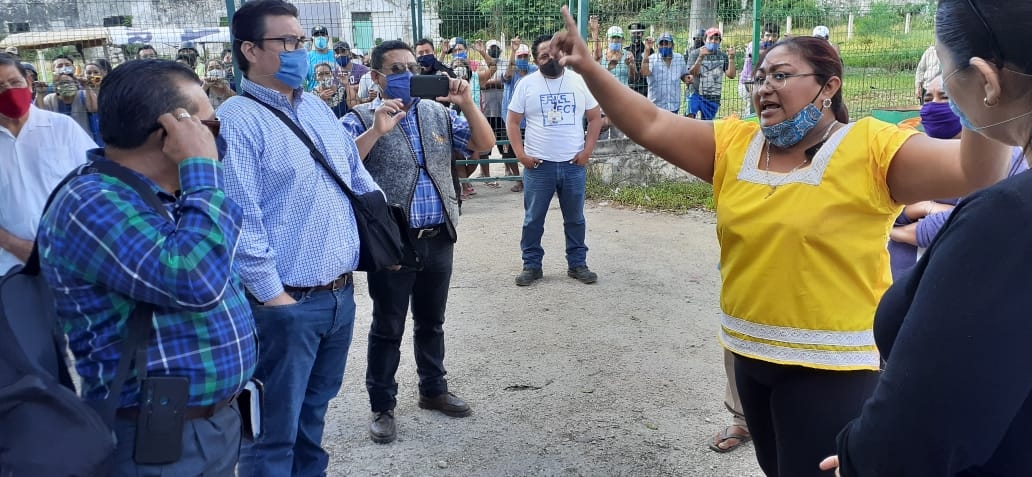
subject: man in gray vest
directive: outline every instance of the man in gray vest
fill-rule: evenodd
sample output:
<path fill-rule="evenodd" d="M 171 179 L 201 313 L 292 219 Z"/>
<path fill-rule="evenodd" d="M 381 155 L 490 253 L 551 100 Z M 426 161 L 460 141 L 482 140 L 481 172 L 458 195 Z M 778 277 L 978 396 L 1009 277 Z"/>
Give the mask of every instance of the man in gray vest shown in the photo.
<path fill-rule="evenodd" d="M 452 77 L 448 97 L 434 98 L 460 107 L 461 115 L 437 102 L 410 97 L 410 79 L 421 71 L 411 48 L 402 41 L 386 41 L 374 48 L 370 58 L 371 77 L 379 86 L 385 99 L 357 106 L 342 119 L 343 126 L 354 136 L 366 169 L 383 190 L 389 203 L 402 204 L 407 214 L 415 251 L 421 258 L 421 268 L 368 273 L 369 294 L 373 301 L 373 315 L 368 341 L 366 384 L 373 414 L 370 425 L 370 437 L 376 443 L 390 443 L 397 437 L 394 414 L 397 391 L 395 376 L 400 361 L 400 347 L 410 301 L 414 324 L 413 341 L 419 384 L 419 407 L 439 411 L 454 418 L 471 415 L 469 404 L 448 391 L 443 362 L 445 349 L 443 327 L 453 261 L 453 250 L 459 213 L 452 173 L 452 150 L 466 155 L 493 147 L 495 139 L 490 125 L 472 98 L 469 83 Z"/>

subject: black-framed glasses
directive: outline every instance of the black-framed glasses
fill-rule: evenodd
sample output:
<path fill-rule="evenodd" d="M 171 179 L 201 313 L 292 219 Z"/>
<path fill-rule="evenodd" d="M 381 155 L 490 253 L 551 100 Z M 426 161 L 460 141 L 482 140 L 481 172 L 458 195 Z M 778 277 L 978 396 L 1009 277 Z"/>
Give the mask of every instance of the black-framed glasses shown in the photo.
<path fill-rule="evenodd" d="M 386 71 L 380 71 L 385 74 L 399 74 L 408 71 L 414 74 L 422 74 L 422 66 L 418 63 L 395 63 L 388 66 Z"/>
<path fill-rule="evenodd" d="M 209 120 L 200 120 L 200 122 L 210 130 L 213 136 L 218 137 L 220 132 L 221 124 L 220 119 L 216 118 Z"/>
<path fill-rule="evenodd" d="M 817 73 L 804 73 L 792 74 L 781 72 L 776 72 L 769 74 L 756 74 L 751 81 L 747 81 L 746 84 L 751 84 L 756 87 L 760 87 L 765 83 L 769 85 L 771 89 L 779 90 L 786 86 L 789 78 L 813 76 L 822 76 Z"/>
<path fill-rule="evenodd" d="M 282 37 L 272 37 L 260 38 L 259 41 L 281 41 L 284 51 L 294 51 L 302 47 L 308 39 L 304 37 L 300 37 L 292 35 L 286 35 Z"/>

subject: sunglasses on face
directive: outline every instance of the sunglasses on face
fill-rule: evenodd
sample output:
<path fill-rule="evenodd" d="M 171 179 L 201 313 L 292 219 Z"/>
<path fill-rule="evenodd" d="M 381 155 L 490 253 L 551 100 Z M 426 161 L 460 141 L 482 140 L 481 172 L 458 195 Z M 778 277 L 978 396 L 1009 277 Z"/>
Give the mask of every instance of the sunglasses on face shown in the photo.
<path fill-rule="evenodd" d="M 387 67 L 386 71 L 383 71 L 384 74 L 399 74 L 408 71 L 414 74 L 420 74 L 422 71 L 422 66 L 418 63 L 395 63 Z"/>
<path fill-rule="evenodd" d="M 221 125 L 220 120 L 217 118 L 209 120 L 200 120 L 202 125 L 206 126 L 215 137 L 219 136 Z"/>

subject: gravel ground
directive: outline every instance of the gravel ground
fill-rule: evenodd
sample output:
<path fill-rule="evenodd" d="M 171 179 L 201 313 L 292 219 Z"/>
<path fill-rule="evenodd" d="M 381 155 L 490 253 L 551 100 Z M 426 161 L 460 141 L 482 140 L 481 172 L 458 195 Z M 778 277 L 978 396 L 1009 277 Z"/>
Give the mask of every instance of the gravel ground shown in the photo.
<path fill-rule="evenodd" d="M 363 276 L 356 279 L 357 314 L 354 341 L 342 392 L 330 405 L 324 443 L 331 456 L 329 476 L 759 476 L 751 444 L 729 454 L 717 454 L 706 447 L 711 436 L 731 420 L 722 403 L 724 376 L 718 339 L 718 254 L 712 213 L 703 212 L 675 215 L 627 210 L 603 202 L 586 205 L 590 267 L 600 275 L 599 283 L 587 286 L 566 277 L 561 215 L 555 200 L 546 224 L 544 278 L 529 287 L 516 287 L 512 280 L 521 267 L 519 244 L 523 195 L 509 192 L 510 182 L 496 190 L 477 183 L 478 194 L 463 206 L 446 328 L 450 390 L 472 403 L 474 415 L 457 420 L 417 408 L 417 381 L 407 329 L 399 372 L 398 440 L 389 445 L 376 445 L 368 439 L 369 406 L 363 383 L 371 305 Z"/>

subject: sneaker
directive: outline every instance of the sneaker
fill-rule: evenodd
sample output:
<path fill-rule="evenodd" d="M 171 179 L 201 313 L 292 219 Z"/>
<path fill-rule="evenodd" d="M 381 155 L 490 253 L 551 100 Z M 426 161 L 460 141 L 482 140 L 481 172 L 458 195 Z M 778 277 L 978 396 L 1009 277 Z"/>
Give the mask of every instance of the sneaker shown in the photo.
<path fill-rule="evenodd" d="M 515 280 L 516 286 L 526 286 L 543 277 L 543 273 L 541 269 L 524 268 L 519 275 L 516 276 Z"/>
<path fill-rule="evenodd" d="M 568 276 L 577 280 L 585 284 L 591 284 L 596 282 L 598 277 L 596 273 L 591 271 L 587 266 L 579 266 L 568 270 Z"/>

